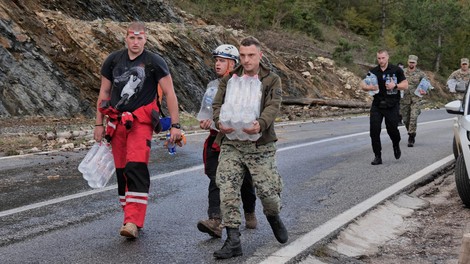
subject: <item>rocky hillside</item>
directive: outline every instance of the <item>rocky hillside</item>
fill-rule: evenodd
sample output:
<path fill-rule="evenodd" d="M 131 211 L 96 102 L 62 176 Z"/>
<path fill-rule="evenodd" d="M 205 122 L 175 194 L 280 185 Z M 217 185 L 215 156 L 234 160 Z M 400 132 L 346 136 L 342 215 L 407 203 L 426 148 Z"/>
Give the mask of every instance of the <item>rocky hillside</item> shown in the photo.
<path fill-rule="evenodd" d="M 149 31 L 147 48 L 162 55 L 170 67 L 181 110 L 193 114 L 198 111 L 206 83 L 215 77 L 212 68 L 212 59 L 210 53 L 214 48 L 223 43 L 237 44 L 240 39 L 245 37 L 245 33 L 218 25 L 208 25 L 203 21 L 195 18 L 161 0 L 145 1 L 100 0 L 76 1 L 36 0 L 0 0 L 0 88 L 0 118 L 32 116 L 75 117 L 93 117 L 95 101 L 99 91 L 100 65 L 110 52 L 124 47 L 125 29 L 129 21 L 136 20 L 146 21 Z M 321 98 L 327 101 L 332 99 L 365 103 L 370 102 L 370 97 L 360 90 L 358 84 L 361 79 L 345 69 L 336 67 L 333 61 L 320 57 L 314 59 L 286 54 L 281 56 L 264 46 L 264 62 L 270 65 L 283 79 L 283 95 L 287 98 Z M 313 106 L 307 103 L 307 110 Z"/>

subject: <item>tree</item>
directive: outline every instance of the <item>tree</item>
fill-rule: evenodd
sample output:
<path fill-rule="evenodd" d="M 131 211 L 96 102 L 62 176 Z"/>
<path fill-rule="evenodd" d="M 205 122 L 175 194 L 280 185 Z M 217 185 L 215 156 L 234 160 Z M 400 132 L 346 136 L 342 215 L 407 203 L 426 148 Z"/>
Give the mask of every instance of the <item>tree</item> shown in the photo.
<path fill-rule="evenodd" d="M 434 71 L 439 73 L 441 65 L 443 52 L 448 49 L 451 48 L 450 45 L 452 37 L 455 33 L 455 23 L 460 20 L 463 15 L 462 13 L 460 4 L 452 0 L 414 0 L 408 2 L 407 7 L 409 16 L 405 17 L 406 22 L 405 24 L 410 26 L 413 30 L 417 39 L 419 40 L 417 49 L 427 56 L 431 55 L 433 57 L 434 65 Z"/>

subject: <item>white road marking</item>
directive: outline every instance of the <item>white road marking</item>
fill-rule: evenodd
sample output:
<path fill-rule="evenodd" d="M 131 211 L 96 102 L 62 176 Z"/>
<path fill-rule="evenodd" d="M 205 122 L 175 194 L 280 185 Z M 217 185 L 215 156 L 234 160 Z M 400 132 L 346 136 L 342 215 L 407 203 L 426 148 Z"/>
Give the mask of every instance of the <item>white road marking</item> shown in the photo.
<path fill-rule="evenodd" d="M 93 195 L 99 193 L 117 189 L 117 184 L 114 184 L 101 189 L 96 189 L 62 197 L 45 201 L 24 206 L 7 210 L 0 212 L 0 217 L 2 217 L 38 208 L 74 199 L 88 196 Z M 336 140 L 354 137 L 369 134 L 369 132 L 363 132 L 342 136 L 334 137 L 307 143 L 299 144 L 291 146 L 281 148 L 276 151 L 280 152 L 312 145 L 319 144 Z M 189 168 L 171 172 L 163 174 L 158 174 L 151 177 L 151 181 L 158 179 L 166 178 L 171 176 L 178 175 L 184 173 L 191 172 L 204 168 L 203 163 Z M 449 119 L 445 119 L 439 120 L 420 123 L 418 124 L 422 125 L 444 121 L 453 120 L 453 118 Z M 3 158 L 21 157 L 28 156 L 34 154 L 27 154 L 27 155 L 4 157 Z"/>
<path fill-rule="evenodd" d="M 70 200 L 74 199 L 88 196 L 108 191 L 117 189 L 117 184 L 114 184 L 100 189 L 96 189 L 88 191 L 66 196 L 37 203 L 32 204 L 0 212 L 0 217 L 2 217 L 38 208 Z M 151 181 L 164 178 L 170 177 L 176 175 L 190 172 L 202 169 L 204 165 L 197 165 L 192 167 L 180 170 L 162 174 L 158 174 L 150 177 Z"/>
<path fill-rule="evenodd" d="M 358 217 L 362 215 L 380 203 L 406 188 L 430 173 L 444 166 L 451 164 L 455 159 L 453 155 L 449 155 L 449 156 L 431 165 L 396 183 L 348 210 L 340 214 L 318 227 L 304 235 L 270 255 L 270 256 L 261 262 L 261 264 L 277 264 L 286 263 L 290 260 L 303 252 L 313 245 L 349 223 Z"/>

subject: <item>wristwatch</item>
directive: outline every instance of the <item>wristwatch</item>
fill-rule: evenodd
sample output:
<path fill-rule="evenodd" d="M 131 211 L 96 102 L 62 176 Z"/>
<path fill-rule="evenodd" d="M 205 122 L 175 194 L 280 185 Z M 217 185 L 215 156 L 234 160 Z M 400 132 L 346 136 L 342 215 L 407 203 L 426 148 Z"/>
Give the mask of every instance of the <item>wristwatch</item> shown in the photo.
<path fill-rule="evenodd" d="M 397 89 L 398 87 L 396 83 L 394 89 Z"/>
<path fill-rule="evenodd" d="M 181 129 L 181 125 L 179 123 L 175 123 L 170 125 L 172 126 L 170 127 L 174 128 Z"/>

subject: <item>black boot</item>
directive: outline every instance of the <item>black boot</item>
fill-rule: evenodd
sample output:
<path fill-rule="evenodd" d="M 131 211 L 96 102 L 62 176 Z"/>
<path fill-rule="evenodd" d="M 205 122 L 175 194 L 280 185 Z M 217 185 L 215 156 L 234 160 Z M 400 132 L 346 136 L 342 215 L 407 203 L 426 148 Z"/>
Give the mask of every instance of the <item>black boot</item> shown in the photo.
<path fill-rule="evenodd" d="M 373 161 L 372 160 L 371 165 L 377 165 L 382 164 L 382 161 L 380 153 L 379 155 L 375 155 L 375 157 Z"/>
<path fill-rule="evenodd" d="M 226 229 L 227 233 L 227 238 L 223 246 L 220 250 L 214 251 L 213 256 L 219 259 L 225 259 L 243 255 L 242 250 L 240 238 L 240 233 L 238 228 L 231 228 L 227 227 Z"/>
<path fill-rule="evenodd" d="M 409 133 L 408 143 L 408 147 L 412 147 L 414 146 L 416 133 Z"/>
<path fill-rule="evenodd" d="M 401 157 L 401 151 L 399 145 L 398 143 L 398 145 L 394 145 L 393 147 L 394 153 L 395 158 L 398 159 Z"/>
<path fill-rule="evenodd" d="M 279 216 L 280 215 L 270 215 L 272 216 L 266 215 L 267 219 L 272 229 L 275 236 L 278 241 L 279 242 L 283 244 L 287 242 L 288 240 L 288 233 L 282 221 Z"/>

